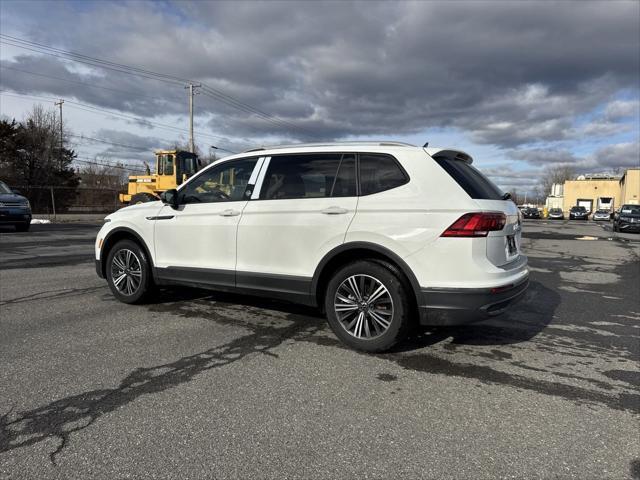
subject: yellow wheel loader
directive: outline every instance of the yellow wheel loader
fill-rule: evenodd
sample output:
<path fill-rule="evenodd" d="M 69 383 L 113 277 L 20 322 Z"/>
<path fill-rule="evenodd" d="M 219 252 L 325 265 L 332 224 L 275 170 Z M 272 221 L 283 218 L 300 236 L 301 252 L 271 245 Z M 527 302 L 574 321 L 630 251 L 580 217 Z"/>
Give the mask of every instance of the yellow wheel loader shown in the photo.
<path fill-rule="evenodd" d="M 180 150 L 160 150 L 155 152 L 156 159 L 155 174 L 129 176 L 127 193 L 120 193 L 119 198 L 120 202 L 126 204 L 134 204 L 158 200 L 161 193 L 167 190 L 174 189 L 199 170 L 202 165 L 196 154 Z"/>

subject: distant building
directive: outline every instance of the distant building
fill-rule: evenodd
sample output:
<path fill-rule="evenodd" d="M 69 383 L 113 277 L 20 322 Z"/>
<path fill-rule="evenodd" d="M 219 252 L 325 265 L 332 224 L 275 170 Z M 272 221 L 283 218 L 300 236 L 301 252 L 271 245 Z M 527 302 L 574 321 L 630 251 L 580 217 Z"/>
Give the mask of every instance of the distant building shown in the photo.
<path fill-rule="evenodd" d="M 620 205 L 625 204 L 640 204 L 640 168 L 628 169 L 620 180 Z"/>
<path fill-rule="evenodd" d="M 547 198 L 545 202 L 545 206 L 548 210 L 554 208 L 563 208 L 564 184 L 553 184 L 551 190 L 550 194 Z"/>
<path fill-rule="evenodd" d="M 569 180 L 564 182 L 562 207 L 565 212 L 574 206 L 584 206 L 587 210 L 592 212 L 598 209 L 612 210 L 625 203 L 640 203 L 640 169 L 629 169 L 623 175 L 609 174 L 587 174 L 581 175 L 575 180 Z"/>

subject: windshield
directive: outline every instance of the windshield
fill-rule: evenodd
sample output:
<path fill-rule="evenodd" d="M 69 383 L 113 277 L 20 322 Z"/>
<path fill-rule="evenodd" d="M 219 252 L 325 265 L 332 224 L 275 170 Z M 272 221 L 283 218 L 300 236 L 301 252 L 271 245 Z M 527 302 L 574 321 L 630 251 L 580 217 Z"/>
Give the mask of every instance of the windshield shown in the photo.
<path fill-rule="evenodd" d="M 550 212 L 555 213 L 560 213 L 561 211 L 561 209 L 557 208 L 553 208 L 555 209 L 551 209 Z"/>
<path fill-rule="evenodd" d="M 624 205 L 621 209 L 621 213 L 626 214 L 640 214 L 640 205 Z"/>
<path fill-rule="evenodd" d="M 570 210 L 575 211 L 582 211 L 580 212 L 586 211 L 586 208 L 583 206 L 575 206 Z"/>
<path fill-rule="evenodd" d="M 9 194 L 13 193 L 12 191 L 5 183 L 1 182 L 0 183 L 0 194 Z"/>

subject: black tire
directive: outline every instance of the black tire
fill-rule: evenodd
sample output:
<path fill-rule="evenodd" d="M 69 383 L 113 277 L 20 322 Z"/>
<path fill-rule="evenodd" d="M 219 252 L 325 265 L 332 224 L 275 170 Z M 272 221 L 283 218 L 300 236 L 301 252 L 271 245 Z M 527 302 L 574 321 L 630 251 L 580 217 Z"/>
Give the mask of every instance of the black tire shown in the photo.
<path fill-rule="evenodd" d="M 153 288 L 153 282 L 150 267 L 150 263 L 143 249 L 135 242 L 131 240 L 120 240 L 109 252 L 105 267 L 105 275 L 109 286 L 114 296 L 120 301 L 124 303 L 131 304 L 143 303 L 149 296 Z M 139 281 L 131 293 L 127 293 L 125 288 L 116 286 L 116 281 L 119 277 L 114 280 L 114 275 L 118 275 L 121 270 L 117 267 L 118 263 L 114 263 L 114 258 L 118 257 L 118 261 L 122 261 L 120 254 L 127 257 L 127 251 L 131 252 L 135 257 L 135 261 L 132 257 L 130 272 L 130 277 L 134 277 L 134 271 L 137 270 L 136 265 L 136 260 L 140 268 L 140 272 Z M 131 281 L 135 286 L 135 280 L 139 277 L 137 275 L 130 280 L 125 277 L 122 281 Z"/>
<path fill-rule="evenodd" d="M 336 336 L 349 347 L 366 352 L 382 352 L 388 350 L 406 337 L 410 330 L 412 310 L 408 294 L 410 288 L 399 272 L 390 264 L 377 260 L 361 260 L 349 264 L 338 270 L 329 281 L 325 295 L 325 309 L 329 324 Z M 344 324 L 339 318 L 334 305 L 339 287 L 344 294 L 343 283 L 353 276 L 365 277 L 365 281 L 370 281 L 369 288 L 373 285 L 375 280 L 384 287 L 391 300 L 390 321 L 386 330 L 379 324 L 375 324 L 373 317 L 368 318 L 364 315 L 363 322 L 367 327 L 360 327 L 361 335 L 357 336 L 354 332 L 349 332 L 347 328 L 359 314 L 361 307 L 368 313 L 369 306 L 359 305 L 354 313 L 356 317 L 343 318 Z M 372 334 L 370 338 L 363 338 L 363 329 Z M 376 312 L 380 311 L 372 304 L 371 309 Z M 363 301 L 369 298 L 363 295 Z M 354 301 L 354 305 L 360 302 Z"/>
<path fill-rule="evenodd" d="M 22 223 L 15 224 L 15 230 L 18 232 L 25 232 L 29 231 L 30 227 L 30 223 L 26 222 Z"/>
<path fill-rule="evenodd" d="M 133 195 L 131 199 L 130 204 L 137 204 L 149 202 L 158 200 L 158 198 L 152 194 L 148 193 L 140 193 Z"/>

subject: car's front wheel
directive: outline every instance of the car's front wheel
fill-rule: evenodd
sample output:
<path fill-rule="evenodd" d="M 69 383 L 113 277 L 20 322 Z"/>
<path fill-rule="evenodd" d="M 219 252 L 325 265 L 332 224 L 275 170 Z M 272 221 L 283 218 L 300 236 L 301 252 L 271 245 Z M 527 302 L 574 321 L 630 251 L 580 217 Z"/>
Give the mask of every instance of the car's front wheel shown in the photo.
<path fill-rule="evenodd" d="M 150 269 L 150 264 L 144 251 L 138 244 L 130 240 L 120 240 L 109 252 L 106 264 L 106 277 L 110 288 L 114 296 L 121 302 L 130 304 L 142 302 L 150 292 L 152 285 L 152 279 Z"/>
<path fill-rule="evenodd" d="M 30 227 L 30 223 L 26 222 L 21 223 L 15 224 L 15 228 L 17 232 L 25 232 L 29 231 Z"/>
<path fill-rule="evenodd" d="M 330 326 L 339 339 L 352 348 L 369 352 L 379 352 L 387 350 L 405 337 L 409 330 L 411 310 L 408 294 L 408 287 L 398 271 L 389 263 L 374 261 L 357 261 L 345 266 L 334 274 L 327 287 L 325 298 L 325 309 Z"/>

